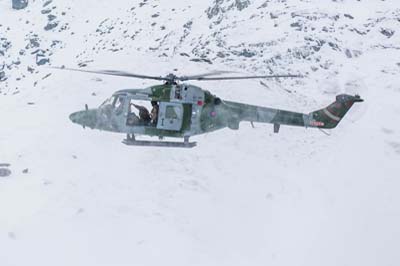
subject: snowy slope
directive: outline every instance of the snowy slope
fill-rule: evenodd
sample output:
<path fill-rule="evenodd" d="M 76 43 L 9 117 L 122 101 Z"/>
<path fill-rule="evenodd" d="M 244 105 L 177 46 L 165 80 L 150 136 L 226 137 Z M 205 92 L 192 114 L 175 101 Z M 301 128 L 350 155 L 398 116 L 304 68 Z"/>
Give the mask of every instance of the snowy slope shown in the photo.
<path fill-rule="evenodd" d="M 400 31 L 400 4 L 396 1 L 303 1 L 295 0 L 117 1 L 112 4 L 106 0 L 66 1 L 31 1 L 27 9 L 16 11 L 10 8 L 10 1 L 0 0 L 0 174 L 0 265 L 308 265 L 398 265 L 400 261 L 398 250 L 400 243 L 400 197 L 398 192 L 400 165 Z M 352 108 L 340 125 L 327 136 L 318 130 L 282 127 L 280 134 L 273 134 L 271 125 L 256 125 L 255 129 L 243 122 L 239 131 L 223 130 L 197 137 L 198 147 L 190 150 L 130 147 L 121 144 L 122 135 L 82 129 L 68 121 L 68 115 L 88 105 L 97 106 L 114 91 L 123 88 L 139 88 L 155 84 L 147 81 L 56 71 L 48 67 L 66 65 L 74 68 L 80 65 L 95 68 L 119 69 L 146 74 L 164 75 L 175 70 L 180 74 L 200 73 L 211 70 L 227 70 L 245 73 L 301 73 L 307 76 L 299 80 L 265 80 L 195 83 L 225 99 L 306 112 L 325 106 L 333 101 L 337 93 L 361 94 L 365 102 Z M 1 176 L 5 168 L 12 172 L 10 176 Z"/>

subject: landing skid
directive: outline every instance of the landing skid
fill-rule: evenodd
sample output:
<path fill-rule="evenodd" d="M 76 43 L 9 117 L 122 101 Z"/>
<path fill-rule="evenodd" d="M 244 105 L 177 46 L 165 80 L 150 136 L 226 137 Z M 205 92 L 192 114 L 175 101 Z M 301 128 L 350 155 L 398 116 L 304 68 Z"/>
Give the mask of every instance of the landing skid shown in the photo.
<path fill-rule="evenodd" d="M 191 148 L 195 147 L 197 143 L 195 142 L 189 142 L 189 138 L 187 137 L 184 138 L 184 142 L 180 142 L 160 141 L 146 141 L 136 140 L 134 136 L 135 135 L 128 135 L 127 138 L 122 141 L 122 143 L 123 143 L 130 146 L 140 146 L 161 147 L 166 147 L 187 148 Z"/>

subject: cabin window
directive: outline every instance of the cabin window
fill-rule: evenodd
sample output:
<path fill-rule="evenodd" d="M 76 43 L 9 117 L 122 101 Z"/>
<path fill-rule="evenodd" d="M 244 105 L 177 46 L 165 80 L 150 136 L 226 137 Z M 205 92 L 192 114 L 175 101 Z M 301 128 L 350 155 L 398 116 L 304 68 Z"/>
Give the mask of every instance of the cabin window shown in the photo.
<path fill-rule="evenodd" d="M 181 93 L 182 87 L 180 85 L 176 85 L 175 88 L 175 96 L 174 94 L 175 99 L 180 99 L 181 101 L 182 97 Z"/>
<path fill-rule="evenodd" d="M 183 108 L 182 104 L 170 102 L 161 102 L 159 108 L 159 115 L 157 123 L 157 128 L 167 130 L 179 131 L 182 127 L 183 117 Z"/>
<path fill-rule="evenodd" d="M 172 106 L 168 106 L 166 107 L 166 111 L 165 115 L 166 119 L 178 119 L 178 116 L 177 111 L 178 111 L 180 110 L 175 110 L 175 108 L 179 108 L 180 107 Z"/>

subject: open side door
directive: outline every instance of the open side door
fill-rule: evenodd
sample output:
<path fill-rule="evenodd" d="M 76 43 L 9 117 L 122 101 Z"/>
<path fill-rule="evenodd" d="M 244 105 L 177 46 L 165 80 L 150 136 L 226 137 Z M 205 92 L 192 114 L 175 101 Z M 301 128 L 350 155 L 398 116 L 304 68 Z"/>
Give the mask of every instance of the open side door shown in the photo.
<path fill-rule="evenodd" d="M 175 131 L 180 131 L 182 127 L 183 115 L 183 108 L 182 104 L 178 103 L 166 102 L 160 102 L 159 109 L 158 117 L 157 128 L 160 129 Z"/>

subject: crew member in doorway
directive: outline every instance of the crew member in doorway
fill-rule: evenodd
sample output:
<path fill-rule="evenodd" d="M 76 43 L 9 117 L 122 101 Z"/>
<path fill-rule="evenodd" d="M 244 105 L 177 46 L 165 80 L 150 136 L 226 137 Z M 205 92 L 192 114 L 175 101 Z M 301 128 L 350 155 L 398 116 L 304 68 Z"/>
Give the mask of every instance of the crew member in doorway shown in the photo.
<path fill-rule="evenodd" d="M 141 122 L 143 122 L 147 123 L 151 121 L 151 117 L 149 111 L 143 106 L 137 105 L 133 103 L 132 104 L 135 108 L 139 110 L 139 117 Z"/>
<path fill-rule="evenodd" d="M 151 123 L 155 125 L 157 124 L 159 108 L 158 102 L 157 101 L 153 101 L 151 102 L 152 106 L 152 109 L 150 115 L 151 119 Z"/>

